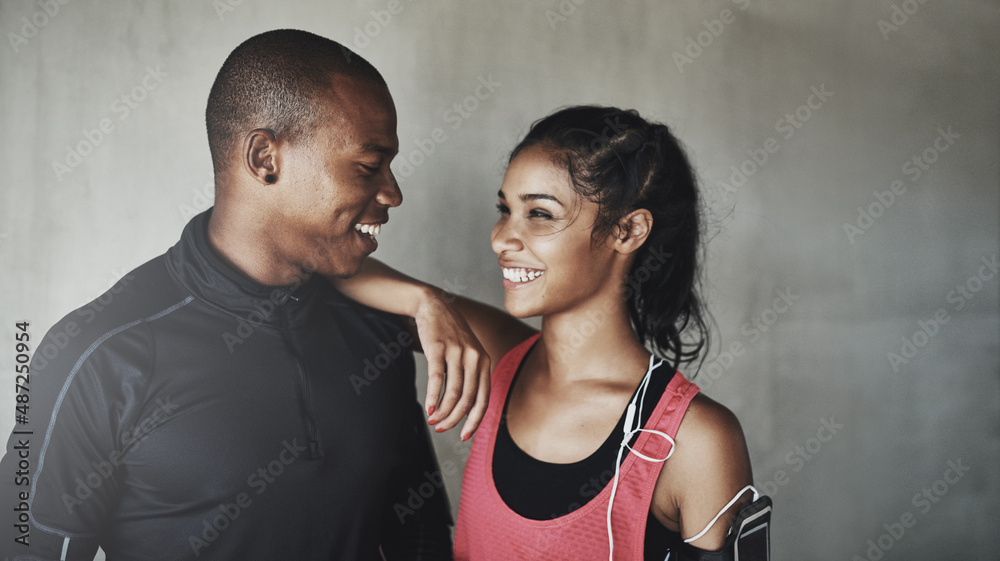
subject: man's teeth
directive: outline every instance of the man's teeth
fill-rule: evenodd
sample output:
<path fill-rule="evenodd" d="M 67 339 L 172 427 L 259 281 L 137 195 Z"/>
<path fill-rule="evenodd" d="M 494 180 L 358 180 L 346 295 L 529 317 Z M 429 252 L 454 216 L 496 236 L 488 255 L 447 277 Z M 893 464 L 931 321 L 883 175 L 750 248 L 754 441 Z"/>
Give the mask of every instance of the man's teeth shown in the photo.
<path fill-rule="evenodd" d="M 381 225 L 379 224 L 359 224 L 361 223 L 355 225 L 355 229 L 360 232 L 376 236 L 380 233 Z"/>
<path fill-rule="evenodd" d="M 502 268 L 503 277 L 508 280 L 515 282 L 526 282 L 531 281 L 543 275 L 543 271 L 539 271 L 521 268 Z"/>

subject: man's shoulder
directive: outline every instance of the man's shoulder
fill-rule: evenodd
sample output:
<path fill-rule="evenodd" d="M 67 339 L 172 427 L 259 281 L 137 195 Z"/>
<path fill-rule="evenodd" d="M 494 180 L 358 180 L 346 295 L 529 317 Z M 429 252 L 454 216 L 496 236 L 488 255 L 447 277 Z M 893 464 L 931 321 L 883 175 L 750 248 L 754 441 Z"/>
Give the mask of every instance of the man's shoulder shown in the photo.
<path fill-rule="evenodd" d="M 128 331 L 144 322 L 169 313 L 190 301 L 191 297 L 169 277 L 162 255 L 151 260 L 122 276 L 117 282 L 96 298 L 67 314 L 53 325 L 36 348 L 33 370 L 41 372 L 55 364 L 60 364 L 67 367 L 104 345 L 113 345 L 115 336 Z"/>

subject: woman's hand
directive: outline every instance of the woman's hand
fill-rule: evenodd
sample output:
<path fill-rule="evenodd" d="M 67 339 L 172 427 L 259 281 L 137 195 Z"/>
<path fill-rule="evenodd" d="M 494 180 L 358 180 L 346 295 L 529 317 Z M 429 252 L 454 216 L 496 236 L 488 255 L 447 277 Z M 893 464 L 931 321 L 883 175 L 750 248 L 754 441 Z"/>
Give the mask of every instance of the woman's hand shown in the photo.
<path fill-rule="evenodd" d="M 420 344 L 428 364 L 428 381 L 425 408 L 430 418 L 429 423 L 436 426 L 436 431 L 441 432 L 453 428 L 467 413 L 468 417 L 462 429 L 461 440 L 466 441 L 478 427 L 489 404 L 491 359 L 461 313 L 432 290 L 428 290 L 413 315 Z"/>
<path fill-rule="evenodd" d="M 510 349 L 535 333 L 534 329 L 496 308 L 456 295 L 446 295 L 441 290 L 407 276 L 369 257 L 357 275 L 349 279 L 328 279 L 346 296 L 362 304 L 390 313 L 413 318 L 416 329 L 409 330 L 418 343 L 413 350 L 425 353 L 428 362 L 429 378 L 425 406 L 432 423 L 440 433 L 454 427 L 468 413 L 468 418 L 460 435 L 464 441 L 478 428 L 488 406 L 491 368 Z"/>

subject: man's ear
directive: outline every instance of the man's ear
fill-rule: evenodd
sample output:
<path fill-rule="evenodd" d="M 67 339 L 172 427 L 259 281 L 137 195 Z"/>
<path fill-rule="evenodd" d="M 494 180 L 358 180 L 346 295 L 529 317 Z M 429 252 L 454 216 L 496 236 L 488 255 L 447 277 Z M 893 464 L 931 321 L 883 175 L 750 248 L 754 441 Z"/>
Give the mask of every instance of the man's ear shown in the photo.
<path fill-rule="evenodd" d="M 277 146 L 275 134 L 270 129 L 255 129 L 247 134 L 244 139 L 241 152 L 244 170 L 261 184 L 267 185 L 275 183 L 278 179 L 279 173 L 277 162 Z"/>
<path fill-rule="evenodd" d="M 637 209 L 622 218 L 612 230 L 611 241 L 613 249 L 620 254 L 629 254 L 640 248 L 650 234 L 653 223 L 653 217 L 647 209 Z"/>

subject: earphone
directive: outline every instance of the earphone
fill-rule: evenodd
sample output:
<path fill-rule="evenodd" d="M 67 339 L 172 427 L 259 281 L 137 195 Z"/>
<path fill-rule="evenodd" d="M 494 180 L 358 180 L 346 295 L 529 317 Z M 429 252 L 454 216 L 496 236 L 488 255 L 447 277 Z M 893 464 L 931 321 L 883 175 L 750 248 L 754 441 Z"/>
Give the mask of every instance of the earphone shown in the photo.
<path fill-rule="evenodd" d="M 758 500 L 760 496 L 756 488 L 752 485 L 747 485 L 734 496 L 732 500 L 723 507 L 720 511 L 702 531 L 693 537 L 683 540 L 685 544 L 696 540 L 709 531 L 709 530 L 723 513 L 727 510 L 748 490 L 753 490 L 754 496 L 753 500 L 754 502 Z"/>
<path fill-rule="evenodd" d="M 607 513 L 607 523 L 609 542 L 609 561 L 613 561 L 614 542 L 612 533 L 611 516 L 612 508 L 618 485 L 620 467 L 622 462 L 622 454 L 626 448 L 642 459 L 652 462 L 663 462 L 670 458 L 676 446 L 674 439 L 667 434 L 658 430 L 640 428 L 641 419 L 636 421 L 636 400 L 639 404 L 638 410 L 642 411 L 644 404 L 644 399 L 653 370 L 662 365 L 664 361 L 660 360 L 654 364 L 655 355 L 650 355 L 649 367 L 635 395 L 626 409 L 625 422 L 623 429 L 623 438 L 618 451 L 614 478 Z M 662 436 L 670 442 L 671 447 L 666 457 L 662 458 L 653 458 L 645 455 L 632 448 L 628 443 L 636 432 L 648 432 Z M 756 488 L 752 485 L 747 485 L 730 500 L 700 533 L 683 541 L 689 543 L 698 539 L 708 532 L 718 519 L 748 490 L 753 490 L 755 502 L 760 496 Z M 633 424 L 640 425 L 633 428 Z"/>
<path fill-rule="evenodd" d="M 641 428 L 641 425 L 633 428 L 633 424 L 641 424 L 641 419 L 636 421 L 636 401 L 639 401 L 639 412 L 643 409 L 644 399 L 653 370 L 662 365 L 664 361 L 660 360 L 654 364 L 655 356 L 650 354 L 649 366 L 639 388 L 626 409 L 625 423 L 623 429 L 623 437 L 618 452 L 615 471 L 607 513 L 607 523 L 609 542 L 609 560 L 613 559 L 614 546 L 611 522 L 611 512 L 618 485 L 620 466 L 622 462 L 622 455 L 626 447 L 632 453 L 645 460 L 653 462 L 664 462 L 673 454 L 675 441 L 668 435 L 660 431 Z M 648 432 L 659 435 L 667 439 L 671 444 L 670 452 L 662 459 L 652 458 L 637 451 L 628 444 L 631 438 L 636 432 Z"/>

